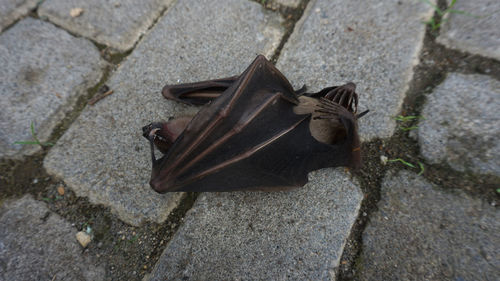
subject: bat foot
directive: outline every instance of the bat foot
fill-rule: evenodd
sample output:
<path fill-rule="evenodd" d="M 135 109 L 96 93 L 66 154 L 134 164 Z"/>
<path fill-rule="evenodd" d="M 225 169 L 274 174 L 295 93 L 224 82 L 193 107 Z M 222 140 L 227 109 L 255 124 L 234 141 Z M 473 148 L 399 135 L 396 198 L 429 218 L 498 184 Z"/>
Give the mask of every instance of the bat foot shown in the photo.
<path fill-rule="evenodd" d="M 323 97 L 342 106 L 352 113 L 356 113 L 358 105 L 358 94 L 355 92 L 356 86 L 353 82 L 349 82 L 341 86 L 335 87 Z"/>
<path fill-rule="evenodd" d="M 314 110 L 316 111 L 314 112 L 321 113 L 320 115 L 314 117 L 313 119 L 337 119 L 341 116 L 351 117 L 352 113 L 348 111 L 349 110 L 339 104 L 326 98 L 322 98 L 318 101 L 320 101 L 317 105 L 318 109 Z"/>

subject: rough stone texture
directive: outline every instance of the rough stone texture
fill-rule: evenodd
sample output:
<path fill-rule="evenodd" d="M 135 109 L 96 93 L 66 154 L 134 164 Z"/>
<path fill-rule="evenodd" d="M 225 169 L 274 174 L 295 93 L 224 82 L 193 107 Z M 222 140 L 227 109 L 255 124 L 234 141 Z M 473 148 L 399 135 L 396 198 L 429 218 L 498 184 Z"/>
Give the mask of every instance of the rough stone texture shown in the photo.
<path fill-rule="evenodd" d="M 45 0 L 38 10 L 39 17 L 46 17 L 51 21 L 59 25 L 72 32 L 92 39 L 99 43 L 107 45 L 122 51 L 126 51 L 132 48 L 142 34 L 146 32 L 147 30 L 160 15 L 165 8 L 169 6 L 172 0 L 141 0 L 139 5 L 137 1 L 131 0 L 113 0 L 109 1 L 91 0 Z M 83 9 L 83 13 L 75 18 L 70 15 L 70 11 L 75 8 L 79 8 Z"/>
<path fill-rule="evenodd" d="M 38 138 L 42 141 L 46 141 L 57 124 L 62 120 L 66 113 L 72 110 L 78 96 L 86 93 L 87 88 L 96 84 L 102 75 L 102 68 L 106 65 L 100 57 L 97 48 L 90 42 L 82 38 L 76 38 L 49 23 L 27 17 L 5 32 L 0 37 L 0 91 L 2 95 L 0 104 L 0 157 L 19 158 L 23 155 L 29 155 L 41 149 L 38 145 L 26 145 L 12 144 L 17 141 L 31 140 L 30 123 L 34 122 Z"/>
<path fill-rule="evenodd" d="M 455 73 L 451 73 L 442 84 L 437 87 L 427 98 L 422 114 L 425 119 L 420 122 L 418 133 L 418 139 L 422 155 L 431 163 L 438 163 L 444 161 L 457 171 L 470 171 L 500 176 L 500 131 L 500 118 L 498 114 L 500 107 L 500 81 L 481 75 L 467 75 Z"/>
<path fill-rule="evenodd" d="M 284 32 L 280 25 L 281 18 L 276 14 L 268 14 L 256 3 L 248 1 L 178 1 L 145 37 L 107 83 L 115 93 L 85 110 L 45 158 L 45 167 L 49 173 L 60 177 L 80 196 L 88 196 L 92 202 L 110 206 L 123 220 L 136 226 L 146 219 L 158 222 L 163 222 L 182 195 L 178 193 L 162 195 L 155 193 L 149 186 L 151 163 L 149 144 L 142 136 L 142 127 L 153 121 L 167 120 L 171 116 L 179 116 L 199 110 L 164 99 L 159 92 L 165 84 L 194 81 L 238 74 L 246 68 L 258 53 L 272 54 Z"/>
<path fill-rule="evenodd" d="M 272 0 L 272 2 L 288 7 L 293 8 L 297 8 L 300 4 L 301 0 Z"/>
<path fill-rule="evenodd" d="M 0 32 L 14 22 L 19 18 L 27 14 L 30 10 L 35 8 L 39 0 L 0 0 Z"/>
<path fill-rule="evenodd" d="M 471 198 L 461 191 L 444 190 L 434 186 L 415 174 L 401 171 L 398 175 L 389 174 L 382 184 L 381 199 L 378 205 L 378 211 L 372 216 L 363 236 L 363 248 L 356 280 L 498 280 L 500 263 L 500 212 L 494 207 L 478 199 Z"/>
<path fill-rule="evenodd" d="M 426 28 L 421 22 L 432 15 L 432 8 L 423 2 L 410 0 L 366 1 L 320 0 L 314 3 L 310 3 L 301 20 L 283 49 L 277 65 L 297 88 L 306 83 L 309 91 L 314 92 L 328 86 L 338 85 L 351 81 L 357 84 L 357 91 L 360 95 L 360 110 L 370 108 L 370 113 L 360 120 L 360 135 L 363 140 L 388 137 L 392 136 L 395 126 L 393 116 L 397 115 L 403 102 L 404 95 L 412 78 L 414 66 L 417 62 Z"/>
<path fill-rule="evenodd" d="M 500 1 L 494 0 L 478 0 L 476 1 L 457 1 L 453 9 L 466 12 L 467 14 L 448 13 L 446 16 L 447 21 L 441 27 L 440 35 L 437 39 L 438 42 L 455 49 L 493 58 L 500 60 Z"/>
<path fill-rule="evenodd" d="M 105 280 L 105 274 L 104 265 L 96 267 L 94 261 L 83 253 L 75 238 L 76 229 L 56 214 L 50 212 L 44 203 L 34 200 L 29 194 L 20 199 L 3 204 L 0 208 L 0 280 Z"/>
<path fill-rule="evenodd" d="M 167 246 L 150 276 L 145 280 L 334 280 L 345 242 L 356 219 L 363 195 L 355 183 L 341 169 L 324 169 L 310 174 L 310 182 L 304 187 L 293 191 L 270 193 L 260 192 L 202 193 L 191 210 L 186 215 L 184 222 Z"/>

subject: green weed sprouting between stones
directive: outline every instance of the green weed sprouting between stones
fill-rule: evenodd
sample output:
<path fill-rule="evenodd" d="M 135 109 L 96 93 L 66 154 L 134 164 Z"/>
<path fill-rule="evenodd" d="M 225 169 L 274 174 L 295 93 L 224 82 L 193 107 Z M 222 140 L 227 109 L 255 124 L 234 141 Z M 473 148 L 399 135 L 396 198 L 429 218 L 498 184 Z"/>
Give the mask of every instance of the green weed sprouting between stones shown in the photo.
<path fill-rule="evenodd" d="M 408 116 L 399 115 L 394 117 L 395 120 L 399 122 L 405 123 L 413 120 L 424 119 L 424 118 L 425 117 L 421 116 L 410 115 Z M 413 164 L 408 162 L 400 158 L 395 158 L 397 159 L 391 159 L 387 161 L 390 162 L 400 162 L 405 165 L 412 168 L 418 168 Z M 424 164 L 420 162 L 418 162 L 418 167 L 420 170 L 418 174 L 419 175 L 423 174 L 425 170 Z M 413 130 L 418 128 L 418 126 L 405 127 L 401 126 L 399 128 L 404 131 L 408 131 Z"/>
<path fill-rule="evenodd" d="M 500 193 L 500 188 L 496 189 L 496 192 L 499 193 Z"/>
<path fill-rule="evenodd" d="M 429 25 L 431 27 L 432 31 L 436 31 L 442 24 L 448 20 L 448 19 L 443 17 L 449 13 L 462 14 L 468 16 L 470 16 L 475 18 L 479 18 L 481 17 L 477 16 L 471 14 L 464 11 L 458 10 L 453 9 L 453 6 L 456 4 L 457 0 L 452 0 L 450 4 L 445 10 L 441 10 L 436 4 L 434 4 L 429 0 L 421 0 L 419 1 L 424 2 L 431 6 L 440 17 L 441 18 L 440 22 L 437 22 L 435 18 L 433 17 L 427 21 L 426 21 L 422 23 Z"/>
<path fill-rule="evenodd" d="M 405 123 L 406 122 L 417 119 L 425 119 L 421 116 L 412 116 L 414 115 L 407 116 L 399 115 L 393 118 L 396 119 L 394 120 Z M 404 131 L 408 131 L 413 130 L 418 128 L 418 126 L 414 126 L 408 127 L 400 126 L 399 128 Z"/>
<path fill-rule="evenodd" d="M 30 126 L 32 138 L 33 138 L 33 141 L 17 141 L 13 143 L 15 144 L 19 144 L 26 145 L 37 144 L 43 147 L 48 146 L 53 146 L 54 144 L 50 142 L 47 142 L 41 143 L 37 137 L 35 131 L 34 126 L 34 122 L 32 121 Z"/>
<path fill-rule="evenodd" d="M 418 168 L 413 164 L 408 162 L 400 158 L 395 158 L 397 159 L 390 159 L 386 161 L 389 162 L 400 162 L 405 165 L 412 168 Z M 425 169 L 424 164 L 419 161 L 418 164 L 420 170 L 418 174 L 418 175 L 422 175 L 424 173 Z"/>
<path fill-rule="evenodd" d="M 397 159 L 390 159 L 386 161 L 391 162 L 400 162 L 407 166 L 414 168 L 415 168 L 415 165 L 411 164 L 412 163 L 407 162 L 404 160 L 400 158 L 395 158 Z"/>
<path fill-rule="evenodd" d="M 423 163 L 419 162 L 418 161 L 419 168 L 420 166 L 420 170 L 418 174 L 418 175 L 422 175 L 424 173 L 425 169 Z"/>

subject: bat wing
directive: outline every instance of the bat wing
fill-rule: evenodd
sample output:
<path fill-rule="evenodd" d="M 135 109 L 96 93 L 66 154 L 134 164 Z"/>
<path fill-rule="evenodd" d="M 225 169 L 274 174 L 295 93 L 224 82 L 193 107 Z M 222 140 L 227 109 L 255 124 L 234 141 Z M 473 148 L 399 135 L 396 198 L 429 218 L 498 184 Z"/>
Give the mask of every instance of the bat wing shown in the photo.
<path fill-rule="evenodd" d="M 237 76 L 228 77 L 220 79 L 203 81 L 199 82 L 176 85 L 167 85 L 162 89 L 162 94 L 165 98 L 170 99 L 189 104 L 196 105 L 203 105 L 209 102 L 218 97 L 228 88 L 240 77 Z"/>
<path fill-rule="evenodd" d="M 307 181 L 307 172 L 324 167 L 346 165 L 348 157 L 345 144 L 329 145 L 316 141 L 311 135 L 309 129 L 310 114 L 298 115 L 293 112 L 293 108 L 298 102 L 295 92 L 286 78 L 269 62 L 262 56 L 258 56 L 242 75 L 237 79 L 216 99 L 202 108 L 164 156 L 153 164 L 153 171 L 150 183 L 157 192 L 182 191 L 278 190 L 283 188 L 303 186 Z"/>

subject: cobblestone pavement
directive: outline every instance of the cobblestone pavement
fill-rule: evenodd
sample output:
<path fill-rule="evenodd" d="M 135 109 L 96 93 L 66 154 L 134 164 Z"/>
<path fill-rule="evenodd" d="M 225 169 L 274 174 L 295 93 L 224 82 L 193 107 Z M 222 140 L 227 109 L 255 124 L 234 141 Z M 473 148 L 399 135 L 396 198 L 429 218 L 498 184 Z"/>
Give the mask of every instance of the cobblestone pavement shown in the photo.
<path fill-rule="evenodd" d="M 0 0 L 0 174 L 0 280 L 383 280 L 500 280 L 500 221 L 498 208 L 500 189 L 500 129 L 500 28 L 500 1 L 459 1 L 448 11 L 451 1 L 392 0 L 388 1 L 275 0 L 267 1 L 233 0 L 210 1 L 180 0 L 117 1 Z M 141 127 L 153 121 L 197 113 L 198 108 L 166 100 L 159 94 L 163 85 L 232 76 L 241 73 L 258 54 L 264 54 L 288 77 L 296 89 L 306 84 L 311 91 L 352 81 L 357 84 L 361 110 L 370 109 L 370 113 L 360 120 L 360 135 L 363 141 L 364 165 L 360 170 L 324 169 L 310 173 L 308 185 L 289 192 L 177 193 L 159 195 L 149 188 L 150 164 L 149 145 L 142 135 Z M 104 94 L 108 95 L 92 104 L 87 101 Z M 90 238 L 90 244 L 83 246 L 82 238 Z"/>

